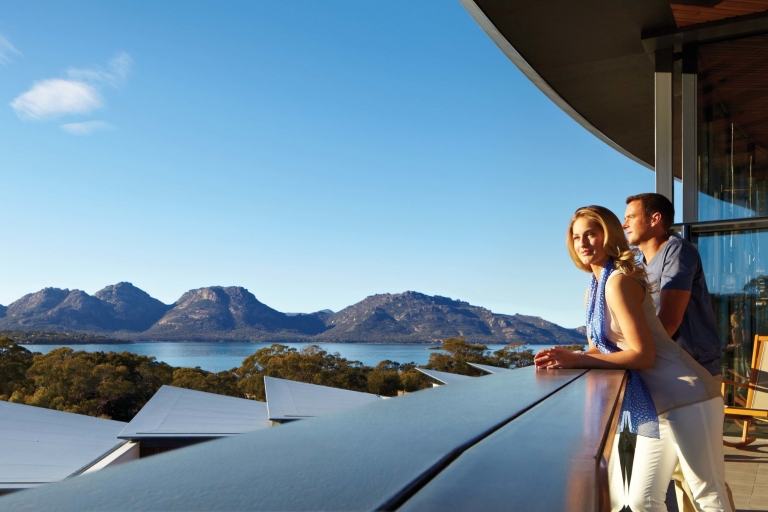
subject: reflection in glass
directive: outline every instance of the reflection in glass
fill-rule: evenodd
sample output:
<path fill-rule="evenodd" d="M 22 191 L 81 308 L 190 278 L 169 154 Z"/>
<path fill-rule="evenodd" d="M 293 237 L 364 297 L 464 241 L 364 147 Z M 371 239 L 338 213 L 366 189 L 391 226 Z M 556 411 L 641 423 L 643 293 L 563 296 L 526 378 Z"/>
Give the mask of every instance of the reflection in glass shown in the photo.
<path fill-rule="evenodd" d="M 742 375 L 748 375 L 752 352 L 752 340 L 756 334 L 768 334 L 768 254 L 768 230 L 753 230 L 723 233 L 701 234 L 698 238 L 698 248 L 701 256 L 720 336 L 722 350 L 721 365 L 724 378 L 733 379 L 733 372 Z M 730 389 L 726 401 L 732 404 L 736 398 Z"/>
<path fill-rule="evenodd" d="M 768 215 L 768 93 L 768 35 L 763 34 L 743 38 L 704 44 L 698 46 L 698 97 L 699 217 L 700 221 L 743 218 Z"/>

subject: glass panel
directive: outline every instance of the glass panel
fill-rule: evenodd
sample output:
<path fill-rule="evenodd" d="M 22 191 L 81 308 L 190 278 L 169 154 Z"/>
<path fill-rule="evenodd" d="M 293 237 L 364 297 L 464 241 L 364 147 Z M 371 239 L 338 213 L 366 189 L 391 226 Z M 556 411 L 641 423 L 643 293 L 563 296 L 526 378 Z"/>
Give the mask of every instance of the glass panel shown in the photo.
<path fill-rule="evenodd" d="M 755 36 L 706 44 L 698 46 L 698 98 L 699 220 L 734 219 L 768 215 L 768 33 Z"/>
<path fill-rule="evenodd" d="M 698 245 L 720 335 L 722 349 L 721 366 L 724 378 L 740 381 L 738 377 L 734 379 L 734 373 L 749 377 L 754 334 L 768 334 L 768 229 L 725 233 L 701 234 L 698 238 Z M 730 387 L 726 402 L 732 404 L 741 396 Z"/>

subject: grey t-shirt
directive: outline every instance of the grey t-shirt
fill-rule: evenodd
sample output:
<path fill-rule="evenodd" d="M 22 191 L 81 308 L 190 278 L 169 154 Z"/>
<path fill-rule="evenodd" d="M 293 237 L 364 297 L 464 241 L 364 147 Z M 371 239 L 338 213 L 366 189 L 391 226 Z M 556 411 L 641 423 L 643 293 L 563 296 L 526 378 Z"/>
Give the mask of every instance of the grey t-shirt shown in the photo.
<path fill-rule="evenodd" d="M 668 241 L 650 262 L 646 262 L 646 270 L 657 315 L 660 308 L 660 290 L 689 290 L 691 294 L 681 325 L 672 338 L 701 365 L 713 375 L 720 375 L 721 371 L 719 361 L 721 350 L 719 337 L 699 253 L 692 244 L 676 236 L 671 236 Z"/>

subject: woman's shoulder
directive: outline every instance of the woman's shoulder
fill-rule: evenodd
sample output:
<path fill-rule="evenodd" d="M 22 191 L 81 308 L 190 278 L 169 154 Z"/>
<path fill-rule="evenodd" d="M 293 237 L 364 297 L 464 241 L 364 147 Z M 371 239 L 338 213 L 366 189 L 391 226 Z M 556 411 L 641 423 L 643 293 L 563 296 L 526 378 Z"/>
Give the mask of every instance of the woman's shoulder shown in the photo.
<path fill-rule="evenodd" d="M 609 277 L 606 283 L 606 295 L 611 295 L 619 293 L 637 293 L 638 291 L 645 292 L 645 286 L 640 280 L 633 276 L 629 276 L 620 271 L 616 270 Z"/>

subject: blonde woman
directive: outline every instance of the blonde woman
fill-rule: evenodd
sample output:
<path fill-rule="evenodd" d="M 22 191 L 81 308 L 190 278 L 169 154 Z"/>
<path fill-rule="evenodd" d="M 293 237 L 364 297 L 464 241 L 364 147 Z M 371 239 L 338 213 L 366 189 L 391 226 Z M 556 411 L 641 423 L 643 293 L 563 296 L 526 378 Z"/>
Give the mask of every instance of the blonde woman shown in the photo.
<path fill-rule="evenodd" d="M 633 512 L 667 510 L 664 501 L 670 480 L 678 461 L 691 488 L 697 511 L 732 511 L 726 496 L 722 444 L 723 402 L 716 381 L 668 336 L 658 318 L 646 284 L 644 270 L 636 265 L 636 255 L 626 242 L 620 220 L 608 209 L 598 206 L 588 206 L 577 210 L 570 222 L 567 237 L 568 250 L 577 267 L 593 275 L 586 296 L 587 328 L 590 349 L 581 354 L 555 348 L 540 351 L 534 359 L 538 369 L 573 368 L 630 369 L 620 420 L 620 431 L 628 430 L 638 435 L 630 485 L 624 490 L 615 444 L 609 465 L 612 508 L 617 511 L 627 504 Z"/>

